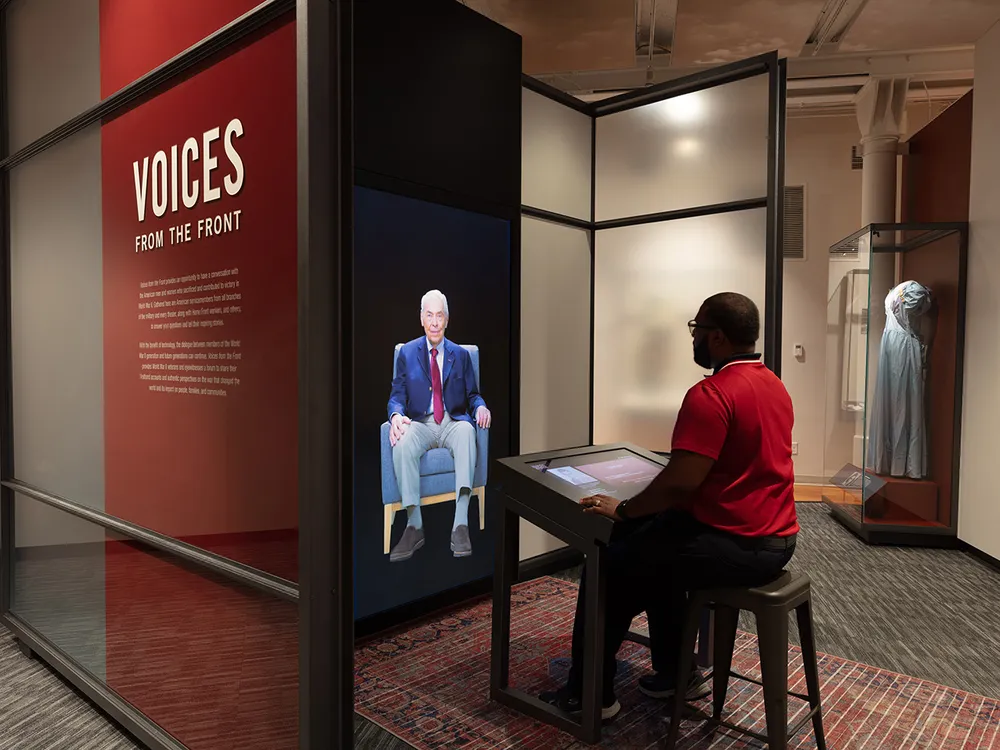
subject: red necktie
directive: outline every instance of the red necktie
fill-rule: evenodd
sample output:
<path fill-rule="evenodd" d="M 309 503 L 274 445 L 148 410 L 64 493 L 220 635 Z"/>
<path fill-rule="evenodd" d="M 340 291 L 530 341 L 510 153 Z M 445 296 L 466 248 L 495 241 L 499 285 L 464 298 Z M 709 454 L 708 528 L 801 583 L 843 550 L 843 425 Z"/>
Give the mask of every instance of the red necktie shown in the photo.
<path fill-rule="evenodd" d="M 443 420 L 444 410 L 442 392 L 442 384 L 441 373 L 437 361 L 437 356 L 438 352 L 436 348 L 431 348 L 431 371 L 433 410 L 434 419 L 437 424 L 441 424 Z"/>

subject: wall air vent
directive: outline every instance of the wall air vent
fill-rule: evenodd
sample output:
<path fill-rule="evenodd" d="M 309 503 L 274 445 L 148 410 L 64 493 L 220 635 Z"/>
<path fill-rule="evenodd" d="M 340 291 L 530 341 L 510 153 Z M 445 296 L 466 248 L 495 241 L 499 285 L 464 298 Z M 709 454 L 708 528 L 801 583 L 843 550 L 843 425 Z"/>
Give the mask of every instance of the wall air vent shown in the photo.
<path fill-rule="evenodd" d="M 783 228 L 783 256 L 784 260 L 804 259 L 806 243 L 805 232 L 805 186 L 785 186 L 784 191 Z"/>

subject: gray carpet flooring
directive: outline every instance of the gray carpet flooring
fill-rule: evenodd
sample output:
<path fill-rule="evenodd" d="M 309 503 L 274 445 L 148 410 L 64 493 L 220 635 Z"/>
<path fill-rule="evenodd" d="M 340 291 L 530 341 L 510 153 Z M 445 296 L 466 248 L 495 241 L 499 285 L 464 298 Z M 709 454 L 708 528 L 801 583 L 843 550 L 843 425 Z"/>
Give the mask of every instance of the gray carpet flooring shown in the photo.
<path fill-rule="evenodd" d="M 106 719 L 102 714 L 39 661 L 29 659 L 20 652 L 12 635 L 0 629 L 0 736 L 0 747 L 4 750 L 132 750 L 139 747 Z"/>
<path fill-rule="evenodd" d="M 828 653 L 990 697 L 1000 698 L 1000 573 L 964 552 L 866 546 L 833 520 L 820 504 L 801 504 L 798 508 L 803 529 L 792 568 L 807 571 L 813 580 L 818 649 Z M 117 750 L 136 746 L 42 664 L 24 658 L 9 635 L 1 634 L 0 645 L 0 750 Z M 355 725 L 356 746 L 365 750 L 403 750 L 410 746 L 359 716 Z M 753 622 L 743 621 L 743 628 L 753 631 Z M 564 577 L 575 578 L 577 572 L 568 570 Z"/>

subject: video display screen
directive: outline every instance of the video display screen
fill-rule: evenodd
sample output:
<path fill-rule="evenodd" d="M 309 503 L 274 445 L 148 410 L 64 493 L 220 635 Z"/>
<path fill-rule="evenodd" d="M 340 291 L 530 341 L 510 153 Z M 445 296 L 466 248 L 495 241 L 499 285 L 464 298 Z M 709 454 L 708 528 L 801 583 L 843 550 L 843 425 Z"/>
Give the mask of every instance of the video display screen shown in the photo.
<path fill-rule="evenodd" d="M 662 466 L 626 449 L 590 453 L 533 463 L 531 468 L 555 477 L 566 484 L 565 493 L 577 500 L 596 494 L 603 494 L 623 500 L 633 497 L 646 487 L 662 470 Z"/>
<path fill-rule="evenodd" d="M 358 620 L 493 575 L 494 504 L 487 492 L 491 461 L 510 455 L 511 359 L 510 223 L 503 219 L 373 189 L 355 187 L 355 289 L 354 414 L 355 435 L 355 616 Z"/>

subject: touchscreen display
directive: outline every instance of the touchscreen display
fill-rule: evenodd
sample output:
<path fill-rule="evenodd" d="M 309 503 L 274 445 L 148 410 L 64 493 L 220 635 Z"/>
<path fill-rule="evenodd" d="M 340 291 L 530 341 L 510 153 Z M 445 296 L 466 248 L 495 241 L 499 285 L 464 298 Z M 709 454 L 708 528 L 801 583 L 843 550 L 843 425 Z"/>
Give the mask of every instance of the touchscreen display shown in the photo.
<path fill-rule="evenodd" d="M 587 454 L 531 464 L 534 469 L 553 476 L 571 486 L 571 494 L 580 498 L 595 494 L 604 494 L 623 500 L 639 494 L 664 467 L 628 451 L 624 450 Z"/>

